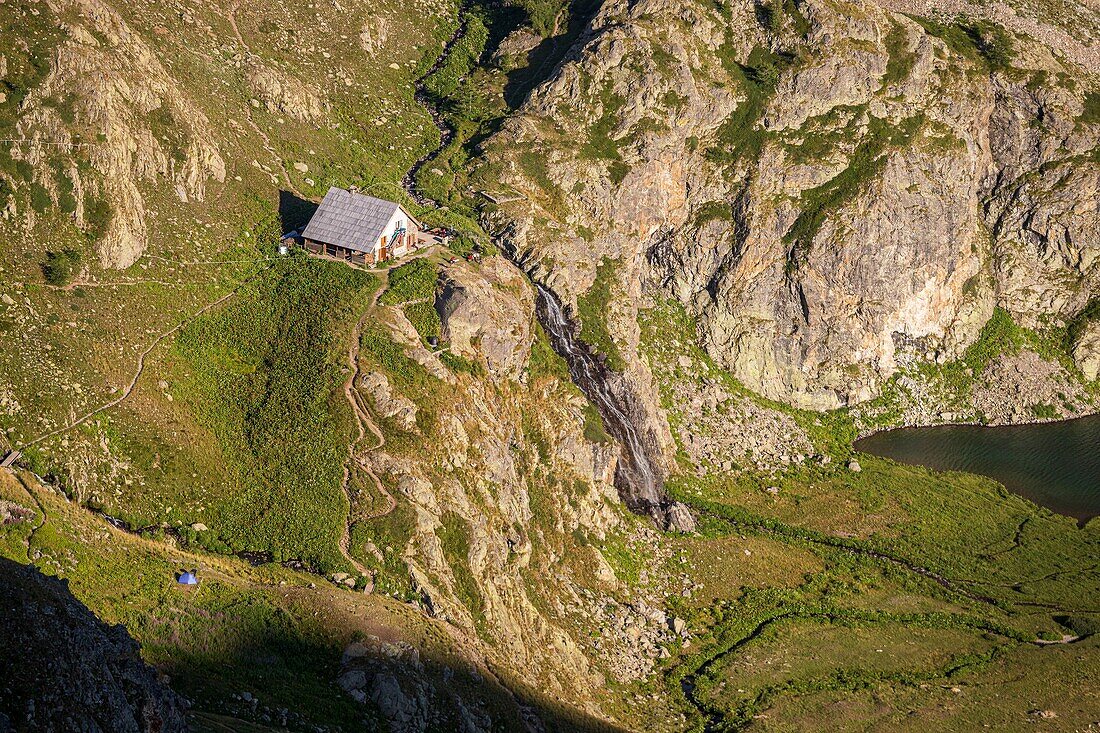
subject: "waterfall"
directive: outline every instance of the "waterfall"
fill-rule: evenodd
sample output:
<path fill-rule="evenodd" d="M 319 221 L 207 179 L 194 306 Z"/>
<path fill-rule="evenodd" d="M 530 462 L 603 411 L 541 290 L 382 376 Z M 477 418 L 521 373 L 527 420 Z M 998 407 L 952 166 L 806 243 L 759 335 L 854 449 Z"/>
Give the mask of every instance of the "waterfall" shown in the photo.
<path fill-rule="evenodd" d="M 622 455 L 616 470 L 616 484 L 623 499 L 632 511 L 661 517 L 664 503 L 661 479 L 654 468 L 645 445 L 621 397 L 613 392 L 610 385 L 611 371 L 575 336 L 573 327 L 556 295 L 536 282 L 538 295 L 537 308 L 539 319 L 549 336 L 553 349 L 567 361 L 572 379 L 599 411 L 610 434 L 618 440 L 622 447 Z"/>

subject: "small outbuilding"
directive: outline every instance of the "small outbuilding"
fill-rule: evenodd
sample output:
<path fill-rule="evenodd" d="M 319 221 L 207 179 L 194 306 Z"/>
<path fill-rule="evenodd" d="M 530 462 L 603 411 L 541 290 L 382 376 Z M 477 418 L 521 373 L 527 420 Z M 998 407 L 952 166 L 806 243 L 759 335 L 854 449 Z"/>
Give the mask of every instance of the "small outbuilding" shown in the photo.
<path fill-rule="evenodd" d="M 302 233 L 303 246 L 310 252 L 338 258 L 362 265 L 372 265 L 389 259 L 403 257 L 418 246 L 421 226 L 401 204 L 361 194 L 355 191 L 331 187 Z"/>

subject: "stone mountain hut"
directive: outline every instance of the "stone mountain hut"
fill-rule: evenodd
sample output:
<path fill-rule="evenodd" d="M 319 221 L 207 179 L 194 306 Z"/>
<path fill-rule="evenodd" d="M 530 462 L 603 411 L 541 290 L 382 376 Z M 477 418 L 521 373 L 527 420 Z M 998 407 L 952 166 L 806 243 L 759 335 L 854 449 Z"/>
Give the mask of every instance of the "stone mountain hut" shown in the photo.
<path fill-rule="evenodd" d="M 388 259 L 401 257 L 416 248 L 421 227 L 402 205 L 397 203 L 375 198 L 350 190 L 331 187 L 302 233 L 303 246 L 311 252 L 347 260 L 359 265 L 373 265 Z"/>

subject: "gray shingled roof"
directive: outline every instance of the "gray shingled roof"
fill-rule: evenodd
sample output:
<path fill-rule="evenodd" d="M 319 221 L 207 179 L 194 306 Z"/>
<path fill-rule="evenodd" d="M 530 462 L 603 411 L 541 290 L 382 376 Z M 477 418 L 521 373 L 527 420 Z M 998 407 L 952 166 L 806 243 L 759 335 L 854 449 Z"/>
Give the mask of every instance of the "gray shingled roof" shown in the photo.
<path fill-rule="evenodd" d="M 362 252 L 373 252 L 384 232 L 385 226 L 397 210 L 403 208 L 398 204 L 335 187 L 331 187 L 301 235 L 306 239 L 328 244 L 332 244 Z"/>

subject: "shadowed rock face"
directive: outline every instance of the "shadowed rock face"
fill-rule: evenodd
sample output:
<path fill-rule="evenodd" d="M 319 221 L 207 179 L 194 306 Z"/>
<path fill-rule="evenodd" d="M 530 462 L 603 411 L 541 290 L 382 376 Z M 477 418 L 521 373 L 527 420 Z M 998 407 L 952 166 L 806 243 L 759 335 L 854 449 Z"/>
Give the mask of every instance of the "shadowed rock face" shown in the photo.
<path fill-rule="evenodd" d="M 108 626 L 69 593 L 67 582 L 44 575 L 36 569 L 0 557 L 0 731 L 64 731 L 80 733 L 170 733 L 187 730 L 184 700 L 160 681 L 155 671 L 140 659 L 139 646 L 122 626 Z"/>

